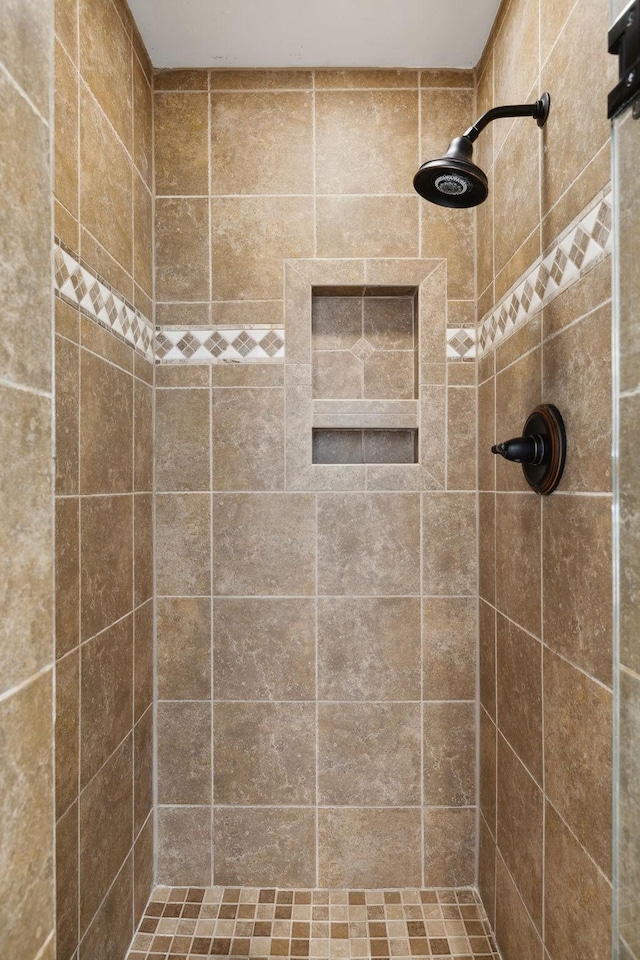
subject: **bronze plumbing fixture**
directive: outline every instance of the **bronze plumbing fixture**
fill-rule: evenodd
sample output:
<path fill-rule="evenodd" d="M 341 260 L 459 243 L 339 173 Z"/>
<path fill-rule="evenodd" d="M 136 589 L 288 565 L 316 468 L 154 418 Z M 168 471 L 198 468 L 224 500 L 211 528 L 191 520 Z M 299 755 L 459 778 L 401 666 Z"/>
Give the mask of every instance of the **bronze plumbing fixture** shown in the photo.
<path fill-rule="evenodd" d="M 510 461 L 522 464 L 524 476 L 530 486 L 540 495 L 549 495 L 555 490 L 561 479 L 565 464 L 566 452 L 566 436 L 562 416 L 556 407 L 550 404 L 544 404 L 535 408 L 526 420 L 523 430 L 523 435 L 492 446 L 492 453 L 499 455 Z"/>
<path fill-rule="evenodd" d="M 441 206 L 452 208 L 469 208 L 484 202 L 488 195 L 488 183 L 486 175 L 472 160 L 473 144 L 483 129 L 494 120 L 501 118 L 531 116 L 536 120 L 539 128 L 545 125 L 550 109 L 550 93 L 544 93 L 534 104 L 516 105 L 507 105 L 491 109 L 484 114 L 460 137 L 453 139 L 444 157 L 431 160 L 421 165 L 414 178 L 413 185 L 418 194 L 425 199 Z"/>

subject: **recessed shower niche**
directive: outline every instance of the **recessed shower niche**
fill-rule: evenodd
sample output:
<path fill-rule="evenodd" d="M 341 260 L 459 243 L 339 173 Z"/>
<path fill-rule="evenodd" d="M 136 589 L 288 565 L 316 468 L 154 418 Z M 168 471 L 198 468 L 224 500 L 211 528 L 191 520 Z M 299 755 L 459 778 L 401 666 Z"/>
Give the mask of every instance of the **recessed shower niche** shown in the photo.
<path fill-rule="evenodd" d="M 312 289 L 312 388 L 314 405 L 313 462 L 318 464 L 399 463 L 416 463 L 418 459 L 418 436 L 415 403 L 418 397 L 418 291 L 416 286 L 323 286 Z"/>
<path fill-rule="evenodd" d="M 305 259 L 285 261 L 285 424 L 286 486 L 287 490 L 411 491 L 444 489 L 446 477 L 446 401 L 447 263 L 441 259 L 379 259 Z"/>

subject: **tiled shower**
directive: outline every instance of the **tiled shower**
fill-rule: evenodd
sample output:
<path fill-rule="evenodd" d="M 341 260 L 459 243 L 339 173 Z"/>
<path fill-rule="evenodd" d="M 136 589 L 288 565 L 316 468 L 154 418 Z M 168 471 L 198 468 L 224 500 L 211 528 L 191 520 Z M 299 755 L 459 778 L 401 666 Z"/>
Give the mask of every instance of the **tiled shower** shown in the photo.
<path fill-rule="evenodd" d="M 619 463 L 631 470 L 633 444 L 618 447 L 612 395 L 633 388 L 618 381 L 611 271 L 616 201 L 611 182 L 611 128 L 604 105 L 617 71 L 605 48 L 609 14 L 605 0 L 504 0 L 475 69 L 154 69 L 126 0 L 20 0 L 0 11 L 0 187 L 0 274 L 3 278 L 0 434 L 6 454 L 2 475 L 2 623 L 0 709 L 0 956 L 20 960 L 129 960 L 206 957 L 492 957 L 513 960 L 606 960 L 621 929 L 620 960 L 638 957 L 633 815 L 622 813 L 624 851 L 615 831 L 616 788 L 633 796 L 632 762 L 616 775 L 618 688 L 614 562 L 635 515 L 631 496 L 622 530 L 611 523 Z M 499 120 L 478 139 L 476 158 L 489 177 L 490 199 L 475 210 L 450 210 L 423 202 L 411 187 L 415 170 L 493 105 L 533 100 L 551 90 L 553 113 L 542 132 L 526 121 Z M 491 455 L 491 444 L 519 434 L 530 410 L 543 401 L 561 408 L 569 440 L 566 472 L 550 499 L 531 493 L 519 468 Z M 624 732 L 632 738 L 634 660 L 623 640 Z M 627 560 L 622 627 L 633 631 L 634 566 Z"/>

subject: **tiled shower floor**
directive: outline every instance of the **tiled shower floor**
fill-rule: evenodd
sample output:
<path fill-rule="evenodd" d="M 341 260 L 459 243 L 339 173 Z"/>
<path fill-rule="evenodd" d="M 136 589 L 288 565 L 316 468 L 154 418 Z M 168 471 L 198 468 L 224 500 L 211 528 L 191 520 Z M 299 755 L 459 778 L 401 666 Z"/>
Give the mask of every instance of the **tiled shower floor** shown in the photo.
<path fill-rule="evenodd" d="M 418 960 L 424 958 L 467 960 L 499 958 L 483 907 L 474 891 L 468 889 L 338 890 L 286 890 L 247 888 L 182 888 L 160 887 L 154 890 L 126 960 L 188 960 L 203 960 L 208 957 L 226 957 L 270 960 L 274 958 L 387 958 L 391 960 Z"/>

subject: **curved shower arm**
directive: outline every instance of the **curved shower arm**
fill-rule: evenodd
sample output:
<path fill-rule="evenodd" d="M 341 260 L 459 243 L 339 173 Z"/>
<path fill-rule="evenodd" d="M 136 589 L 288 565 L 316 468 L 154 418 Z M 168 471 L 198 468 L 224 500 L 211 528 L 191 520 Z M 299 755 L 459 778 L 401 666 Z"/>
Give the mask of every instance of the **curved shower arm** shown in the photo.
<path fill-rule="evenodd" d="M 544 93 L 542 97 L 533 104 L 515 105 L 507 105 L 493 108 L 484 113 L 463 135 L 473 144 L 484 128 L 496 119 L 503 118 L 523 117 L 530 116 L 536 119 L 539 127 L 543 127 L 549 113 L 550 101 L 549 93 Z"/>

